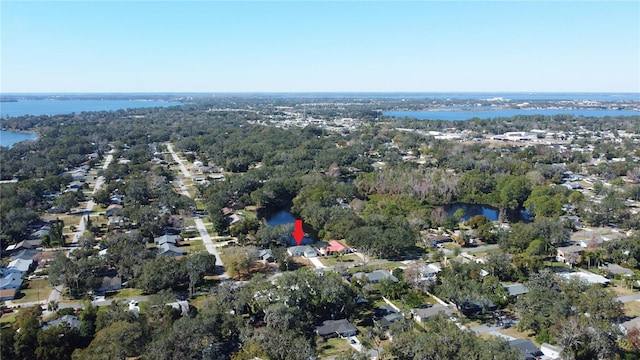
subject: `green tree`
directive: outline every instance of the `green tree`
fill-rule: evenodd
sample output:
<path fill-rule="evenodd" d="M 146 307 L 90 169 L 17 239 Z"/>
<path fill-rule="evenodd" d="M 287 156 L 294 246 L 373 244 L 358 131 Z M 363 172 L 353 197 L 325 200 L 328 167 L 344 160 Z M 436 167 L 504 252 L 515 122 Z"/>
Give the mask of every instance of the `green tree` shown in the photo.
<path fill-rule="evenodd" d="M 132 323 L 125 321 L 118 321 L 113 323 L 109 326 L 97 332 L 95 337 L 86 349 L 80 350 L 76 350 L 73 354 L 73 360 L 100 360 L 121 359 L 138 356 L 142 353 L 144 345 L 144 333 L 142 328 L 139 323 Z"/>
<path fill-rule="evenodd" d="M 14 351 L 16 356 L 21 359 L 34 359 L 37 346 L 37 341 L 40 330 L 40 317 L 42 313 L 42 309 L 38 306 L 27 308 L 25 308 L 20 311 L 16 317 L 13 327 L 15 331 L 14 338 Z"/>
<path fill-rule="evenodd" d="M 81 345 L 79 333 L 77 329 L 71 328 L 66 323 L 59 326 L 49 328 L 38 333 L 37 340 L 37 347 L 35 350 L 35 355 L 37 360 L 60 360 L 71 359 L 71 357 L 73 350 Z"/>

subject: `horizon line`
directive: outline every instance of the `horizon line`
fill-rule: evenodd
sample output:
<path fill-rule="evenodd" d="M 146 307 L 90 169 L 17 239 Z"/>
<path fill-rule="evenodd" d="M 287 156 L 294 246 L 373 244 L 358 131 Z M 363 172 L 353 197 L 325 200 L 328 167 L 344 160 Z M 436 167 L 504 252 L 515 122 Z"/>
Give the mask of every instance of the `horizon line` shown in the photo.
<path fill-rule="evenodd" d="M 507 90 L 493 91 L 399 91 L 53 91 L 31 92 L 4 92 L 0 91 L 0 95 L 55 95 L 59 94 L 66 95 L 89 94 L 508 94 L 606 94 L 640 94 L 640 91 L 511 91 Z"/>

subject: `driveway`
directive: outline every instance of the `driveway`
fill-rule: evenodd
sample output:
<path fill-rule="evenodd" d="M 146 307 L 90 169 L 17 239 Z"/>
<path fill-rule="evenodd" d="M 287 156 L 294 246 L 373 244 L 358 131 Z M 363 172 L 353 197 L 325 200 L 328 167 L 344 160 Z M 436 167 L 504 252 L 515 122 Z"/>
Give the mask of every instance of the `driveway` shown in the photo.
<path fill-rule="evenodd" d="M 640 293 L 636 293 L 638 294 L 633 294 L 619 297 L 616 299 L 623 303 L 626 303 L 634 301 L 640 301 Z"/>
<path fill-rule="evenodd" d="M 313 265 L 318 269 L 322 269 L 327 268 L 319 259 L 320 258 L 314 257 L 310 257 L 312 258 L 308 258 Z"/>

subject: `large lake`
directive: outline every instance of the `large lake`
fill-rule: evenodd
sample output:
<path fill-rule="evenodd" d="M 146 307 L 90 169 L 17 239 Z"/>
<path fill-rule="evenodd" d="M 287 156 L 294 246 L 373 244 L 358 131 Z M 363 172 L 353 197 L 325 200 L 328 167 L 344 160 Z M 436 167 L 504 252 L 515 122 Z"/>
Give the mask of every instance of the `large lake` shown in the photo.
<path fill-rule="evenodd" d="M 17 132 L 0 130 L 0 146 L 10 147 L 19 142 L 26 140 L 33 140 L 37 138 L 36 134 Z"/>
<path fill-rule="evenodd" d="M 85 111 L 108 111 L 131 108 L 162 107 L 177 105 L 181 105 L 183 103 L 176 102 L 152 100 L 87 100 L 67 99 L 63 100 L 49 99 L 26 99 L 15 102 L 0 102 L 0 117 L 4 118 L 28 115 L 53 115 L 73 113 L 77 113 Z"/>
<path fill-rule="evenodd" d="M 398 118 L 403 118 L 407 117 L 422 120 L 433 120 L 462 121 L 474 118 L 487 119 L 491 118 L 508 117 L 519 115 L 542 115 L 547 116 L 564 114 L 568 114 L 576 116 L 595 117 L 616 116 L 631 116 L 635 115 L 640 116 L 640 111 L 628 110 L 585 109 L 566 110 L 554 109 L 531 110 L 517 109 L 497 109 L 472 111 L 471 109 L 452 108 L 451 110 L 417 111 L 386 111 L 382 113 L 386 116 L 390 116 Z"/>
<path fill-rule="evenodd" d="M 55 115 L 73 113 L 77 113 L 85 111 L 110 111 L 131 108 L 162 107 L 177 105 L 182 105 L 178 102 L 152 100 L 82 100 L 26 99 L 15 102 L 0 102 L 0 116 L 3 120 L 8 117 L 15 117 L 27 115 Z M 10 147 L 14 144 L 21 141 L 31 139 L 36 139 L 35 135 L 31 134 L 0 130 L 0 146 Z"/>

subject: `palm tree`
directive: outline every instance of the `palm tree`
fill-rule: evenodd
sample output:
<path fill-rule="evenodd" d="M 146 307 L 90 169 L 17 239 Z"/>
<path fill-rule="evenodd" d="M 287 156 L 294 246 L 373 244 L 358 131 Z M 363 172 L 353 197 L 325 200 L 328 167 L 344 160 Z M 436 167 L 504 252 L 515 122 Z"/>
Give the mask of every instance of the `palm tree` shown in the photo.
<path fill-rule="evenodd" d="M 50 300 L 47 304 L 47 309 L 49 312 L 53 312 L 58 310 L 59 306 L 59 303 L 55 300 Z"/>

